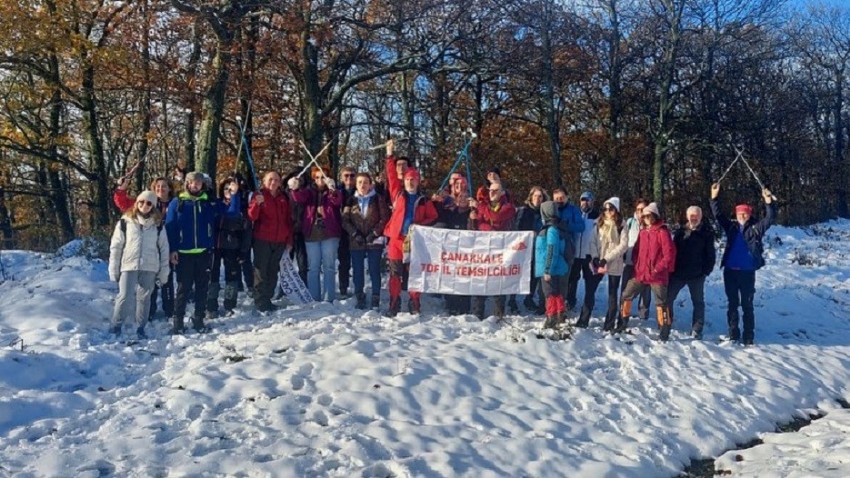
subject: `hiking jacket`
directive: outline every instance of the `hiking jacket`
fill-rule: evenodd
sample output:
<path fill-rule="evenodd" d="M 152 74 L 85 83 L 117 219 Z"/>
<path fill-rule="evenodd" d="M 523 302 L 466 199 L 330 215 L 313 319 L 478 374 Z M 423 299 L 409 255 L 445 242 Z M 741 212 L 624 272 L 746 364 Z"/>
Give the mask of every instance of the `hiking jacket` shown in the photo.
<path fill-rule="evenodd" d="M 321 208 L 324 224 L 325 238 L 341 237 L 343 232 L 341 215 L 343 203 L 343 192 L 337 189 L 325 189 L 321 191 L 315 186 L 311 185 L 291 191 L 292 199 L 303 207 L 301 218 L 301 231 L 305 238 L 309 238 L 314 225 L 318 218 L 318 212 Z"/>
<path fill-rule="evenodd" d="M 635 262 L 635 277 L 640 283 L 667 285 L 669 281 L 669 276 L 675 269 L 676 250 L 669 231 L 666 225 L 659 221 L 650 227 L 642 229 L 633 250 L 633 258 Z"/>
<path fill-rule="evenodd" d="M 348 199 L 342 214 L 342 226 L 349 237 L 349 250 L 379 249 L 383 248 L 383 243 L 374 244 L 376 239 L 383 236 L 383 231 L 390 217 L 389 208 L 384 198 L 373 189 L 365 196 L 356 193 Z M 361 206 L 361 200 L 369 200 L 364 216 Z M 363 238 L 363 243 L 357 240 L 358 236 Z"/>
<path fill-rule="evenodd" d="M 580 231 L 575 231 L 576 251 L 575 257 L 583 259 L 588 255 L 595 257 L 591 248 L 593 239 L 597 236 L 594 232 L 594 226 L 599 215 L 598 211 L 592 209 L 587 212 L 581 212 L 581 219 L 584 223 L 584 228 Z"/>
<path fill-rule="evenodd" d="M 550 224 L 543 227 L 535 236 L 534 255 L 534 271 L 536 277 L 543 277 L 544 274 L 549 274 L 553 276 L 566 276 L 569 268 L 565 258 L 564 250 L 566 246 L 566 241 L 565 234 L 555 225 Z"/>
<path fill-rule="evenodd" d="M 673 234 L 673 240 L 676 247 L 676 267 L 672 276 L 678 279 L 687 280 L 696 279 L 710 274 L 714 267 L 716 260 L 716 254 L 713 230 L 703 221 L 694 229 L 690 229 L 685 225 L 676 229 Z"/>
<path fill-rule="evenodd" d="M 284 243 L 291 247 L 293 243 L 294 222 L 292 216 L 291 206 L 289 198 L 284 191 L 280 190 L 277 196 L 273 196 L 270 190 L 262 187 L 259 192 L 263 195 L 264 201 L 261 205 L 256 202 L 256 195 L 252 195 L 247 212 L 248 217 L 253 223 L 253 229 L 252 234 L 254 239 L 272 243 Z"/>
<path fill-rule="evenodd" d="M 405 238 L 402 233 L 407 205 L 407 198 L 402 182 L 395 174 L 395 166 L 396 160 L 395 156 L 388 156 L 386 160 L 387 190 L 391 199 L 392 209 L 391 215 L 383 233 L 391 240 L 397 240 Z M 414 203 L 413 224 L 430 225 L 437 221 L 438 215 L 432 201 L 424 197 L 420 192 Z"/>
<path fill-rule="evenodd" d="M 627 219 L 625 223 L 624 231 L 626 231 L 628 238 L 628 247 L 625 256 L 625 265 L 634 265 L 633 256 L 633 248 L 637 241 L 641 227 L 640 219 L 633 216 Z"/>
<path fill-rule="evenodd" d="M 215 228 L 221 215 L 237 216 L 240 211 L 240 204 L 239 195 L 234 195 L 229 206 L 222 201 L 215 199 L 210 200 L 206 192 L 194 197 L 185 190 L 171 201 L 168 207 L 166 218 L 165 227 L 168 237 L 169 247 L 172 252 L 193 253 L 200 253 L 214 247 Z"/>
<path fill-rule="evenodd" d="M 514 230 L 521 231 L 532 231 L 537 232 L 541 230 L 543 226 L 542 218 L 539 207 L 536 208 L 526 203 L 526 204 L 517 210 L 516 219 Z"/>
<path fill-rule="evenodd" d="M 624 269 L 624 257 L 625 253 L 628 248 L 628 236 L 626 228 L 618 228 L 614 224 L 615 234 L 614 238 L 604 233 L 604 229 L 600 228 L 598 222 L 595 222 L 593 228 L 593 236 L 591 248 L 591 256 L 597 258 L 606 260 L 607 275 L 616 276 L 622 276 Z"/>
<path fill-rule="evenodd" d="M 496 208 L 492 207 L 489 201 L 485 203 L 479 203 L 477 210 L 477 219 L 470 221 L 470 230 L 491 231 L 511 231 L 513 225 L 516 213 L 516 209 L 509 201 L 506 195 L 502 195 Z"/>
<path fill-rule="evenodd" d="M 140 217 L 132 218 L 125 215 L 117 223 L 111 239 L 108 271 L 110 279 L 114 281 L 118 280 L 120 273 L 130 271 L 155 272 L 160 283 L 167 283 L 169 271 L 169 255 L 170 251 L 166 232 L 151 218 L 145 219 Z"/>
<path fill-rule="evenodd" d="M 776 212 L 776 207 L 774 203 L 766 204 L 766 216 L 757 222 L 752 215 L 743 228 L 743 236 L 749 251 L 753 258 L 755 270 L 759 269 L 765 265 L 765 261 L 763 255 L 763 247 L 762 238 L 770 226 L 775 222 Z M 721 262 L 721 267 L 725 267 L 731 247 L 730 246 L 741 232 L 739 222 L 731 220 L 720 211 L 719 201 L 716 198 L 710 201 L 711 209 L 714 216 L 726 234 L 727 238 L 727 242 Z"/>

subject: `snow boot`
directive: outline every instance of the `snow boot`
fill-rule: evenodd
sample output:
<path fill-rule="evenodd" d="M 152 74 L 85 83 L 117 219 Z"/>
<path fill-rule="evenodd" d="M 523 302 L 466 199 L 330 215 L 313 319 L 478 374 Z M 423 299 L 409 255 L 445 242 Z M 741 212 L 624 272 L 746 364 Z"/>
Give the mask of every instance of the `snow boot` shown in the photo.
<path fill-rule="evenodd" d="M 169 335 L 182 335 L 185 330 L 184 321 L 183 317 L 174 316 L 172 319 L 172 327 Z"/>
<path fill-rule="evenodd" d="M 387 314 L 388 317 L 395 317 L 400 311 L 400 296 L 391 296 L 390 301 L 389 308 Z"/>
<path fill-rule="evenodd" d="M 505 313 L 505 306 L 503 298 L 494 298 L 494 315 L 500 320 L 504 319 Z"/>
<path fill-rule="evenodd" d="M 533 301 L 532 295 L 529 295 L 524 299 L 523 304 L 527 311 L 534 311 L 538 308 L 537 304 Z"/>
<path fill-rule="evenodd" d="M 144 340 L 148 338 L 145 331 L 145 326 L 141 326 L 136 329 L 138 339 Z"/>
<path fill-rule="evenodd" d="M 380 305 L 380 295 L 375 294 L 377 295 L 372 295 L 371 300 L 371 308 L 374 309 L 378 309 Z"/>
<path fill-rule="evenodd" d="M 547 315 L 547 317 L 544 323 L 542 328 L 545 329 L 553 329 L 555 326 L 557 322 L 557 315 Z"/>
<path fill-rule="evenodd" d="M 584 306 L 582 308 L 576 325 L 580 327 L 585 328 L 589 326 L 589 322 L 591 317 L 591 311 L 588 307 Z M 606 331 L 611 329 L 609 328 L 605 328 L 608 324 L 607 318 L 605 324 L 602 328 Z"/>
<path fill-rule="evenodd" d="M 364 310 L 368 307 L 366 307 L 366 303 L 365 294 L 361 292 L 356 294 L 356 305 L 355 307 L 360 310 Z"/>
<path fill-rule="evenodd" d="M 111 327 L 110 326 L 109 332 L 112 334 L 116 336 L 120 336 L 122 332 L 122 327 L 119 323 L 119 325 L 115 325 Z"/>
<path fill-rule="evenodd" d="M 518 304 L 516 300 L 516 296 L 512 295 L 509 300 L 508 303 L 508 308 L 511 314 L 518 314 L 519 312 L 519 308 Z"/>
<path fill-rule="evenodd" d="M 411 292 L 408 304 L 409 312 L 412 314 L 421 314 L 421 309 L 420 294 Z"/>

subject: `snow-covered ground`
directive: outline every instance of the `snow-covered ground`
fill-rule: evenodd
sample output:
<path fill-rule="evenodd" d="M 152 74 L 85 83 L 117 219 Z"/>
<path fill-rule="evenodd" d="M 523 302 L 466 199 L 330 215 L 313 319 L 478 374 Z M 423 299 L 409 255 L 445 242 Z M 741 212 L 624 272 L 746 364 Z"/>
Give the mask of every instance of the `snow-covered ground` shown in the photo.
<path fill-rule="evenodd" d="M 747 348 L 717 340 L 726 332 L 721 273 L 715 271 L 707 282 L 707 326 L 704 342 L 690 339 L 690 301 L 686 290 L 675 303 L 675 329 L 669 343 L 658 343 L 653 323 L 632 320 L 634 334 L 621 341 L 600 332 L 606 285 L 600 286 L 593 326 L 567 341 L 539 340 L 531 329 L 541 319 L 515 316 L 508 325 L 439 313 L 441 302 L 426 296 L 421 317 L 404 314 L 392 319 L 355 310 L 353 301 L 288 308 L 265 318 L 254 314 L 247 300 L 236 317 L 214 321 L 214 333 L 171 338 L 162 319 L 149 327 L 153 339 L 128 346 L 105 333 L 116 286 L 107 280 L 106 264 L 77 256 L 2 251 L 2 261 L 10 278 L 0 286 L 0 476 L 281 476 L 285 477 L 542 476 L 677 476 L 692 459 L 720 456 L 715 466 L 739 476 L 850 476 L 850 416 L 835 399 L 850 399 L 850 221 L 840 221 L 803 229 L 773 227 L 768 234 L 767 266 L 758 273 L 756 346 Z M 827 415 L 799 433 L 773 435 L 776 425 L 818 411 Z M 724 452 L 759 437 L 766 443 L 744 451 Z"/>

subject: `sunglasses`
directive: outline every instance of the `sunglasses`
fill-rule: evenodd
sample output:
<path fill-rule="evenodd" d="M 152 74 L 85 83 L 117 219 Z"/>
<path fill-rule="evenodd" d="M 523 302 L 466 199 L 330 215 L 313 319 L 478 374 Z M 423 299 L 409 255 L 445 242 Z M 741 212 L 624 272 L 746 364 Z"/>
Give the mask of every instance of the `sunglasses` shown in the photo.
<path fill-rule="evenodd" d="M 491 189 L 488 191 L 492 194 L 493 193 L 499 193 L 502 191 L 499 189 Z"/>
<path fill-rule="evenodd" d="M 351 173 L 346 173 L 342 175 L 344 176 L 342 177 L 347 178 L 352 178 L 356 176 L 355 174 Z"/>
<path fill-rule="evenodd" d="M 137 204 L 141 206 L 141 205 L 152 206 L 153 206 L 153 203 L 149 201 L 138 201 Z"/>
<path fill-rule="evenodd" d="M 613 207 L 609 206 L 604 206 L 603 209 L 605 211 L 615 211 L 617 210 Z"/>

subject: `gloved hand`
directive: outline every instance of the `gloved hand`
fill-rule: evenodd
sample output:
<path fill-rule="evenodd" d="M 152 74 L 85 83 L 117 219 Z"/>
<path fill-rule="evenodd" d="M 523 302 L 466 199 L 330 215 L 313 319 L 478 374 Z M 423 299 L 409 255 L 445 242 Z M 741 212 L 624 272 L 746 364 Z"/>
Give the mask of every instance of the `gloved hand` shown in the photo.
<path fill-rule="evenodd" d="M 300 182 L 297 177 L 294 176 L 288 180 L 287 184 L 290 190 L 296 190 L 300 187 Z"/>
<path fill-rule="evenodd" d="M 366 245 L 366 238 L 361 234 L 359 233 L 353 236 L 353 237 L 355 244 L 359 247 L 365 247 Z"/>
<path fill-rule="evenodd" d="M 603 258 L 598 261 L 598 266 L 600 267 L 604 267 L 607 265 L 607 261 Z"/>
<path fill-rule="evenodd" d="M 600 266 L 600 262 L 599 258 L 594 257 L 593 259 L 592 257 L 591 263 L 594 268 L 599 268 Z"/>
<path fill-rule="evenodd" d="M 371 243 L 375 241 L 376 238 L 377 240 L 377 236 L 374 232 L 370 232 L 366 237 L 365 239 L 367 243 Z"/>
<path fill-rule="evenodd" d="M 335 182 L 332 178 L 328 177 L 325 177 L 324 180 L 325 185 L 331 190 L 335 190 L 335 186 L 336 186 Z"/>
<path fill-rule="evenodd" d="M 592 260 L 592 256 L 589 254 L 588 253 L 585 257 L 585 259 L 589 264 Z"/>

